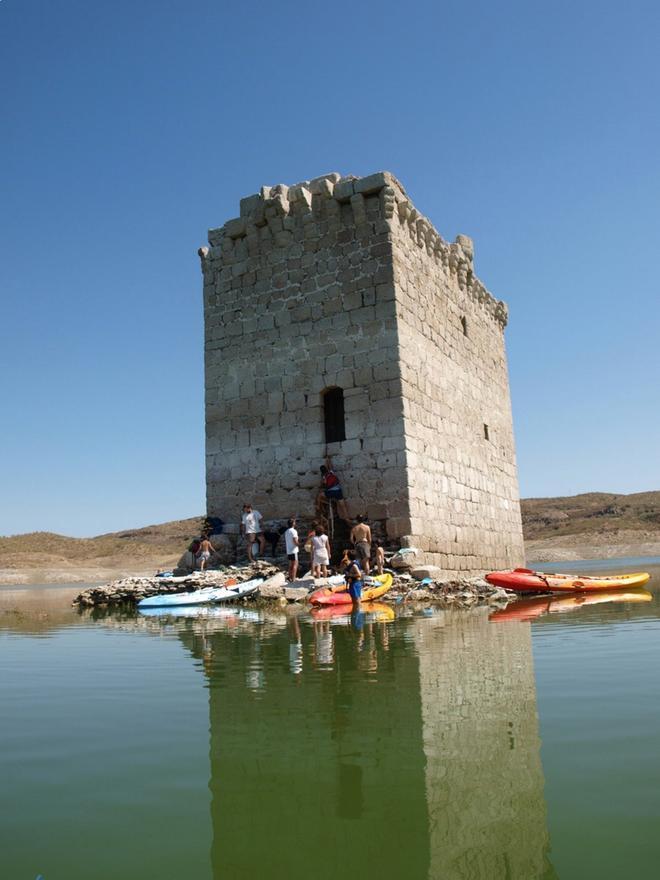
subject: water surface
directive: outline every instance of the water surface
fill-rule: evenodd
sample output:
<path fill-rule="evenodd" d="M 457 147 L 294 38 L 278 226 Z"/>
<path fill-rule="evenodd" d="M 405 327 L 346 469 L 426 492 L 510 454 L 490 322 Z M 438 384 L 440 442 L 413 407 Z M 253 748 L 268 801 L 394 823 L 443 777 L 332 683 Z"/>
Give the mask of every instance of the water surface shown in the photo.
<path fill-rule="evenodd" d="M 11 591 L 0 593 L 0 779 L 0 877 L 52 880 L 94 878 L 334 878 L 344 870 L 362 878 L 442 878 L 448 880 L 653 877 L 660 861 L 660 687 L 656 670 L 660 659 L 659 601 L 600 604 L 543 614 L 530 621 L 491 622 L 488 611 L 446 613 L 400 606 L 393 621 L 387 613 L 318 621 L 304 614 L 225 609 L 199 617 L 141 617 L 133 613 L 78 613 L 69 607 L 70 591 Z M 660 590 L 660 566 L 643 563 Z"/>

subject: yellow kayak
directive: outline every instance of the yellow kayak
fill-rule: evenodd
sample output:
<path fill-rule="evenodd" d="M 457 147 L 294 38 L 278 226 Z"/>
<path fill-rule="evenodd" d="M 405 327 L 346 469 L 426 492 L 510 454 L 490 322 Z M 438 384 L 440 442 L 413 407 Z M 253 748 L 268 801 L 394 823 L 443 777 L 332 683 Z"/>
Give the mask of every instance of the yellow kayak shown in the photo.
<path fill-rule="evenodd" d="M 323 588 L 313 593 L 309 598 L 310 603 L 316 605 L 340 605 L 353 602 L 346 586 L 342 585 L 341 587 L 329 588 Z M 365 577 L 361 598 L 361 602 L 368 602 L 379 598 L 389 591 L 393 582 L 392 574 L 384 574 L 373 577 Z"/>

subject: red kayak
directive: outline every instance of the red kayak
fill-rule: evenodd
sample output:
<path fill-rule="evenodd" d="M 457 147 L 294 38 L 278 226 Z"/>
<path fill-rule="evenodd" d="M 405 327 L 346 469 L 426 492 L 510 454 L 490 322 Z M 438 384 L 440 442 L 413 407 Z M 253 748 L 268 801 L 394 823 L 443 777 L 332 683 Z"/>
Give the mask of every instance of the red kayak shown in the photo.
<path fill-rule="evenodd" d="M 642 586 L 648 582 L 651 574 L 641 572 L 609 576 L 590 577 L 571 574 L 564 574 L 537 572 L 523 568 L 509 571 L 491 572 L 484 577 L 490 584 L 517 592 L 571 592 L 613 590 L 629 589 Z"/>

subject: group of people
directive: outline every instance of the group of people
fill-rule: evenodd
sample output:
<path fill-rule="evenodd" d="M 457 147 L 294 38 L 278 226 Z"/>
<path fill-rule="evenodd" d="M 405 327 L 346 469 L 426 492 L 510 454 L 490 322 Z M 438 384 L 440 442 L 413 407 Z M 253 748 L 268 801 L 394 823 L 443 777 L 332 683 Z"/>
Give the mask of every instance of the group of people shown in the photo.
<path fill-rule="evenodd" d="M 331 510 L 333 501 L 336 505 L 337 515 L 346 522 L 351 522 L 341 484 L 329 458 L 320 468 L 321 485 L 316 504 L 317 519 L 304 544 L 304 549 L 310 553 L 312 575 L 316 578 L 327 577 L 332 551 L 325 524 L 327 520 L 323 506 L 323 498 Z M 259 549 L 259 555 L 264 555 L 268 540 L 273 556 L 283 533 L 288 564 L 287 576 L 289 581 L 294 581 L 298 575 L 300 544 L 296 517 L 289 518 L 286 527 L 263 529 L 263 515 L 247 501 L 243 506 L 240 527 L 241 534 L 245 541 L 248 561 L 255 562 L 255 544 Z M 372 534 L 365 516 L 359 515 L 353 524 L 350 535 L 351 548 L 344 551 L 341 565 L 353 602 L 359 602 L 364 576 L 371 574 Z M 206 532 L 188 547 L 203 572 L 215 550 Z M 382 575 L 384 564 L 384 548 L 378 541 L 375 551 L 374 565 L 377 572 Z"/>

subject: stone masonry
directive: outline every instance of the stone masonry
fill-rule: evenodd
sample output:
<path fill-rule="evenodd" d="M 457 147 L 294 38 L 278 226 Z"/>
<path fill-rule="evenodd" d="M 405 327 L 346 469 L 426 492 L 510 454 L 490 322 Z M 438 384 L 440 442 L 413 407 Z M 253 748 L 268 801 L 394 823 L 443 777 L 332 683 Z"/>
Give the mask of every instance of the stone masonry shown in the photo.
<path fill-rule="evenodd" d="M 240 216 L 209 232 L 209 247 L 200 249 L 204 281 L 208 515 L 221 517 L 235 532 L 243 501 L 250 500 L 267 519 L 312 518 L 319 481 L 319 465 L 331 454 L 352 513 L 367 512 L 373 526 L 396 545 L 420 547 L 428 560 L 450 573 L 472 574 L 523 563 L 523 544 L 504 335 L 508 311 L 474 275 L 472 241 L 461 234 L 449 245 L 412 205 L 399 181 L 384 171 L 360 178 L 330 174 L 291 186 L 262 187 L 261 192 L 241 200 Z M 345 440 L 326 442 L 323 394 L 334 388 L 343 389 Z"/>

